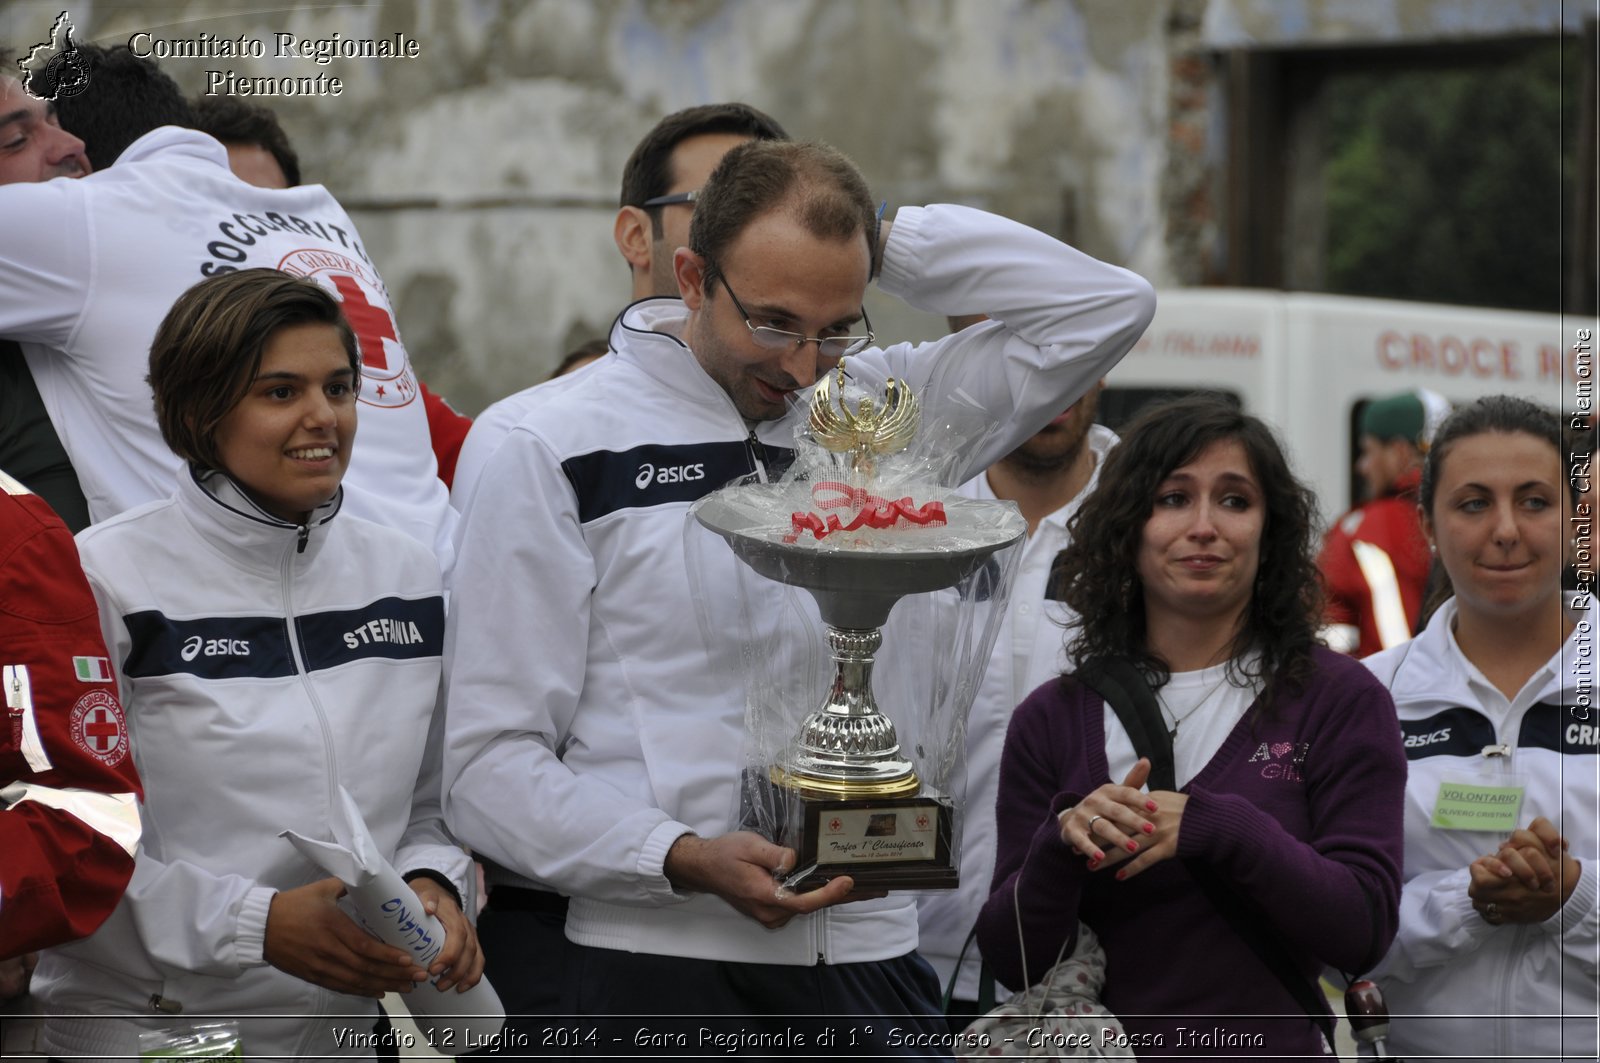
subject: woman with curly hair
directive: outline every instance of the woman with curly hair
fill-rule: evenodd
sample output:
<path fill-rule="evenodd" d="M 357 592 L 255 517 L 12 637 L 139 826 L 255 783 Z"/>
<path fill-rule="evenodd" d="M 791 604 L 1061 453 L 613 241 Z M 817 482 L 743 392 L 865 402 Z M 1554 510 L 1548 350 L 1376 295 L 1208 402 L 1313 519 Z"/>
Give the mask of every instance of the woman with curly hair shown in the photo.
<path fill-rule="evenodd" d="M 1088 925 L 1105 950 L 1107 976 L 1102 1002 L 1123 1021 L 1129 1046 L 1140 1056 L 1311 1056 L 1322 1052 L 1325 1006 L 1312 988 L 1324 966 L 1362 971 L 1382 956 L 1395 932 L 1399 893 L 1405 763 L 1391 700 L 1362 665 L 1315 643 L 1319 605 L 1312 496 L 1292 475 L 1277 440 L 1262 422 L 1212 398 L 1190 398 L 1149 411 L 1128 430 L 1072 524 L 1072 543 L 1056 562 L 1055 589 L 1081 618 L 1068 648 L 1077 663 L 1121 659 L 1151 687 L 1172 752 L 1173 788 L 1148 787 L 1151 769 L 1110 704 L 1074 674 L 1046 683 L 1018 707 L 1005 742 L 998 801 L 999 851 L 992 892 L 979 921 L 978 942 L 1003 983 L 1017 987 L 1036 983 Z"/>

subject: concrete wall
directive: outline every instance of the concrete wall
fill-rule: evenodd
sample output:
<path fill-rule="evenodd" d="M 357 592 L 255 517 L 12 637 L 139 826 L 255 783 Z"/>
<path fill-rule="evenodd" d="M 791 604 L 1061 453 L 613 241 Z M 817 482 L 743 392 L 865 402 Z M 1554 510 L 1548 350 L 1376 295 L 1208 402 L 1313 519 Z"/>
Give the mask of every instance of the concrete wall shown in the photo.
<path fill-rule="evenodd" d="M 609 238 L 620 170 L 635 141 L 662 113 L 694 103 L 740 98 L 771 112 L 796 136 L 828 139 L 858 160 L 877 194 L 892 205 L 950 199 L 994 209 L 1069 239 L 1094 255 L 1129 266 L 1163 285 L 1197 282 L 1216 253 L 1223 110 L 1216 55 L 1222 48 L 1557 31 L 1580 5 L 1550 0 L 638 0 L 382 0 L 330 7 L 288 2 L 256 15 L 221 0 L 81 0 L 70 7 L 81 40 L 120 44 L 142 29 L 163 40 L 242 36 L 266 43 L 265 59 L 172 58 L 161 63 L 190 93 L 205 89 L 208 70 L 232 70 L 242 77 L 332 75 L 345 83 L 341 96 L 259 99 L 277 109 L 299 150 L 307 179 L 323 181 L 349 206 L 398 306 L 401 327 L 423 377 L 468 412 L 538 379 L 572 344 L 603 332 L 628 295 L 627 273 Z M 422 52 L 416 60 L 336 59 L 326 65 L 272 55 L 280 31 L 306 38 L 414 36 Z M 0 41 L 23 47 L 41 37 L 67 0 L 9 0 L 0 11 Z M 891 339 L 934 335 L 943 323 L 874 295 L 867 304 L 881 335 Z"/>

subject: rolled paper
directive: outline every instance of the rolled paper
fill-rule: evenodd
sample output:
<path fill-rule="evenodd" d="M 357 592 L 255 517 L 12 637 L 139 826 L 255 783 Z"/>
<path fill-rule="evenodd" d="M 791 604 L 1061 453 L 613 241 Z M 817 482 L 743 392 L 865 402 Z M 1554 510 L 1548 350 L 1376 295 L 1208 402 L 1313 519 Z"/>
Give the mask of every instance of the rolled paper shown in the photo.
<path fill-rule="evenodd" d="M 423 909 L 421 900 L 379 850 L 353 799 L 341 785 L 331 819 L 332 842 L 312 839 L 288 830 L 280 833 L 299 853 L 346 886 L 347 909 L 362 926 L 380 940 L 411 953 L 417 965 L 426 970 L 443 950 L 447 933 L 438 919 Z M 491 1045 L 504 1024 L 504 1007 L 486 977 L 464 992 L 438 990 L 436 977 L 403 995 L 404 1003 L 430 1042 L 460 1047 Z"/>

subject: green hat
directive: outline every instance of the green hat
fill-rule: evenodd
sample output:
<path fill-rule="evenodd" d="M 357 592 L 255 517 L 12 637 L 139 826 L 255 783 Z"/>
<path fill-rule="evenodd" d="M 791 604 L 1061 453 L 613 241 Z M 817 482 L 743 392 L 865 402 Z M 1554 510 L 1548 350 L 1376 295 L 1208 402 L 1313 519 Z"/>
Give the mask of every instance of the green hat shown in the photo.
<path fill-rule="evenodd" d="M 1369 402 L 1362 410 L 1360 421 L 1360 434 L 1373 436 L 1382 441 L 1404 439 L 1418 446 L 1423 441 L 1426 418 L 1424 404 L 1415 392 L 1405 392 Z"/>

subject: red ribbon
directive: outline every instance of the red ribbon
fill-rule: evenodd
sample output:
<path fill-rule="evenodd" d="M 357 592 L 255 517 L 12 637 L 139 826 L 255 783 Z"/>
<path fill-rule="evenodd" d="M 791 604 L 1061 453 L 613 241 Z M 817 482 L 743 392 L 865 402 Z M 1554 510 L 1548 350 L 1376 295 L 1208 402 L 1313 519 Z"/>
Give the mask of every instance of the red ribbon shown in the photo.
<path fill-rule="evenodd" d="M 784 536 L 785 543 L 794 543 L 808 530 L 819 541 L 832 533 L 854 531 L 864 527 L 883 529 L 906 525 L 941 526 L 947 522 L 942 502 L 930 501 L 918 507 L 910 496 L 893 501 L 871 494 L 865 490 L 835 481 L 823 481 L 812 486 L 812 493 L 818 509 L 860 508 L 855 517 L 846 525 L 836 513 L 825 517 L 809 512 L 794 512 L 791 517 L 792 531 Z"/>

